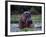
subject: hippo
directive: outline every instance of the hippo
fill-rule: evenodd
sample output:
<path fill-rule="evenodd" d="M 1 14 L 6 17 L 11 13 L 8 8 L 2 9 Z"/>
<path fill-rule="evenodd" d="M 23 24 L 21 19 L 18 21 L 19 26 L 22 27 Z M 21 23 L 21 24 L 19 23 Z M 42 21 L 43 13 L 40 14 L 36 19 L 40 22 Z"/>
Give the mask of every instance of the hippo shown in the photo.
<path fill-rule="evenodd" d="M 31 28 L 32 26 L 32 16 L 31 18 L 32 14 L 30 11 L 26 11 L 21 15 L 20 19 L 19 24 L 20 29 L 27 28 Z"/>

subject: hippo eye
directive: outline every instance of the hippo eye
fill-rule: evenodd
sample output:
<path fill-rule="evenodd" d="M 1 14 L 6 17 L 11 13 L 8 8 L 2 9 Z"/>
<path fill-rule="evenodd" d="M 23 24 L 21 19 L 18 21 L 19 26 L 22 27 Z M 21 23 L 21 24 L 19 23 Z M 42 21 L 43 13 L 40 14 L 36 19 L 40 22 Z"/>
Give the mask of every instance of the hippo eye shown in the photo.
<path fill-rule="evenodd" d="M 26 14 L 28 14 L 27 12 Z"/>

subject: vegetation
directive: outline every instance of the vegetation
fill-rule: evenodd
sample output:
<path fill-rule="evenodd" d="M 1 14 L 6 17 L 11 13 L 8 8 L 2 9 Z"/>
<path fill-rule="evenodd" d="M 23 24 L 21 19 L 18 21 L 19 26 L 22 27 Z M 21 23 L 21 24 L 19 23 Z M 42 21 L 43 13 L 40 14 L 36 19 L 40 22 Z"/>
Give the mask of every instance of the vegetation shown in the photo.
<path fill-rule="evenodd" d="M 41 14 L 41 6 L 25 6 L 15 5 L 11 5 L 11 15 L 20 14 L 21 14 L 25 11 L 31 11 L 33 15 L 36 15 Z"/>
<path fill-rule="evenodd" d="M 17 15 L 13 15 L 12 17 L 11 15 L 11 23 L 19 23 L 19 19 L 20 19 Z M 42 16 L 40 15 L 32 15 L 32 21 L 37 21 L 35 22 L 40 21 L 41 21 Z"/>

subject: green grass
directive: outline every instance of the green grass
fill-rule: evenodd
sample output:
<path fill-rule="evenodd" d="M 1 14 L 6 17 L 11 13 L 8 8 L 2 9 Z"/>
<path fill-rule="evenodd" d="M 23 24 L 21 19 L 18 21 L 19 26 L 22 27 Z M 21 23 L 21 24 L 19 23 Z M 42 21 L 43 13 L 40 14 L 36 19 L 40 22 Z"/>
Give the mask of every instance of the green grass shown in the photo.
<path fill-rule="evenodd" d="M 26 32 L 29 31 L 33 31 L 33 29 L 31 28 L 25 28 L 20 31 L 22 31 Z"/>
<path fill-rule="evenodd" d="M 32 20 L 41 20 L 42 16 L 41 18 L 41 15 L 33 15 L 32 18 Z"/>
<path fill-rule="evenodd" d="M 20 18 L 19 19 L 20 15 L 19 14 L 19 18 L 18 15 L 12 15 L 11 18 L 11 23 L 18 23 Z M 32 21 L 40 20 L 41 22 L 41 17 L 42 19 L 41 15 L 32 15 Z"/>

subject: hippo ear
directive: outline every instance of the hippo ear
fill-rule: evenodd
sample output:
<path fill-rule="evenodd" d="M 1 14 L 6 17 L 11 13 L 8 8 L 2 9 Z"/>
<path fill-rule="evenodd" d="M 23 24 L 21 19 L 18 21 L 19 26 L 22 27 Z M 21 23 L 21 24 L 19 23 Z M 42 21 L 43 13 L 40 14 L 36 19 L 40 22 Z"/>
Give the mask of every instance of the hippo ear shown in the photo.
<path fill-rule="evenodd" d="M 32 11 L 30 11 L 30 14 L 32 14 Z"/>

